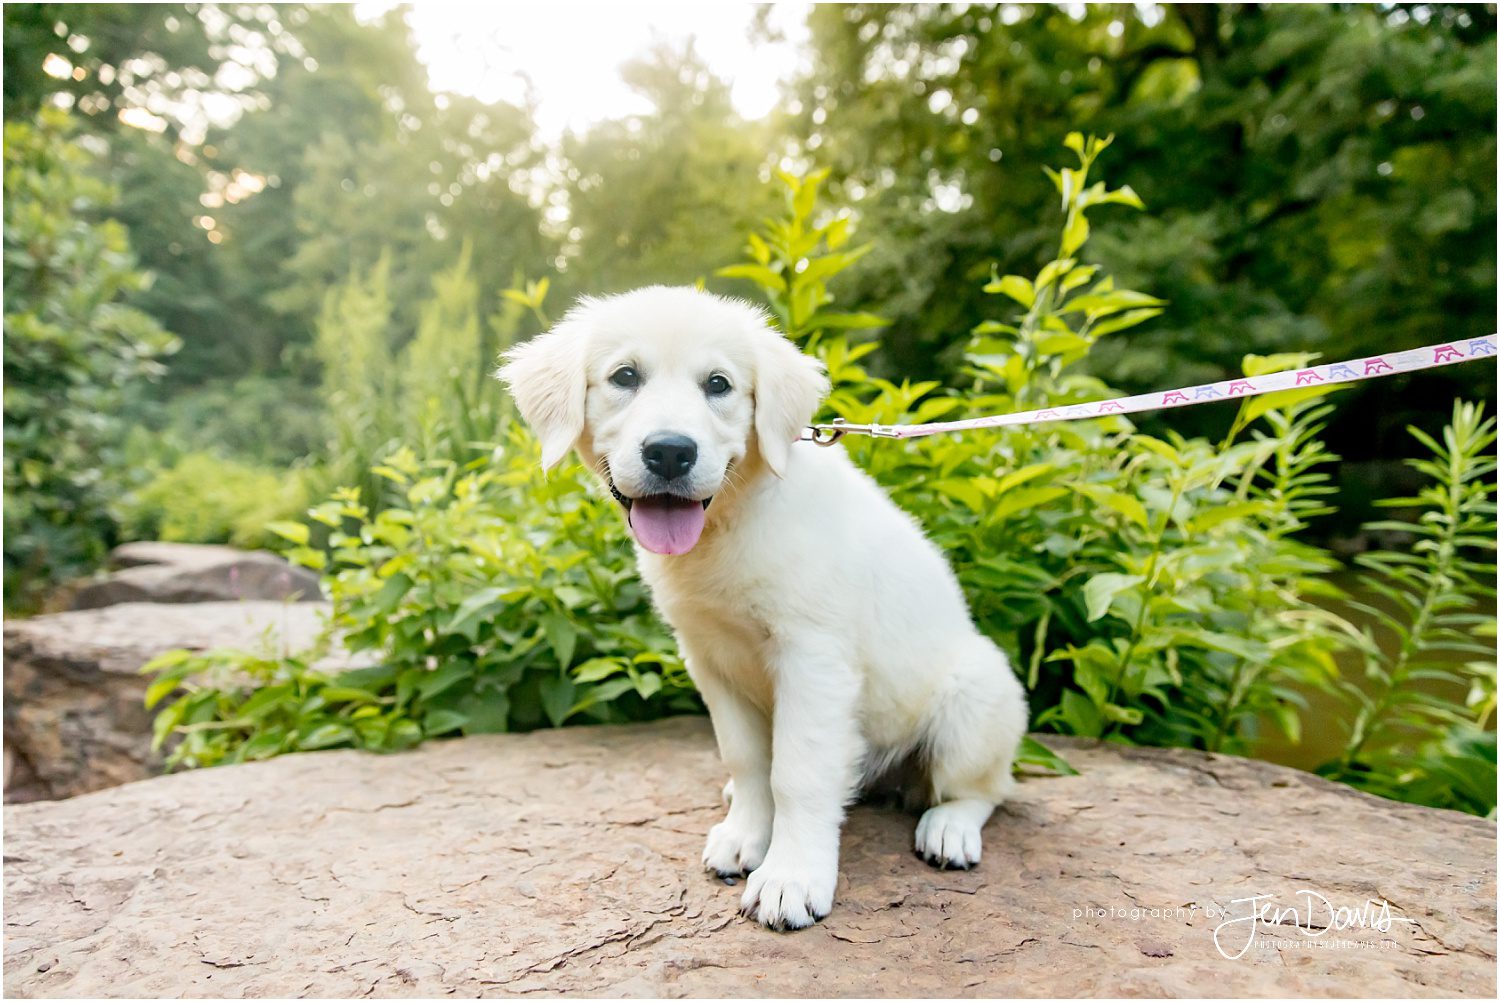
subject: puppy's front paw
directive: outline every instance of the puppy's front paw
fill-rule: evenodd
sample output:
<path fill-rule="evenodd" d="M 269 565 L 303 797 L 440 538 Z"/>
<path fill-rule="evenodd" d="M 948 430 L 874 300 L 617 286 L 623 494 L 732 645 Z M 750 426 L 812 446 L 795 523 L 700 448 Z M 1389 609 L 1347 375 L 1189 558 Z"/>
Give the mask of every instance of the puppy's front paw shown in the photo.
<path fill-rule="evenodd" d="M 788 930 L 805 928 L 828 915 L 831 910 L 837 879 L 837 862 L 790 858 L 773 853 L 750 875 L 741 903 L 741 911 L 773 929 Z"/>
<path fill-rule="evenodd" d="M 771 826 L 769 822 L 763 823 L 749 822 L 732 816 L 712 828 L 708 836 L 702 858 L 705 867 L 723 877 L 738 875 L 756 870 L 765 859 L 770 840 Z"/>
<path fill-rule="evenodd" d="M 989 812 L 988 804 L 976 807 L 970 802 L 953 802 L 932 807 L 923 814 L 917 826 L 915 836 L 915 851 L 929 863 L 940 868 L 967 869 L 978 864 L 981 854 L 981 827 Z"/>

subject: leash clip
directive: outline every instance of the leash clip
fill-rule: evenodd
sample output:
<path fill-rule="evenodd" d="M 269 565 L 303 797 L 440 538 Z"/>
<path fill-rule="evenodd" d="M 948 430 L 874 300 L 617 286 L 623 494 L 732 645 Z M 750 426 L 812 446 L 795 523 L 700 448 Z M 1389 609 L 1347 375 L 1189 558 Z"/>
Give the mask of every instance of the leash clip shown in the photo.
<path fill-rule="evenodd" d="M 855 425 L 849 424 L 842 418 L 834 418 L 830 423 L 814 425 L 805 429 L 799 440 L 812 442 L 820 446 L 830 446 L 836 443 L 849 433 L 861 434 L 882 438 L 900 438 L 895 427 L 876 424 Z"/>

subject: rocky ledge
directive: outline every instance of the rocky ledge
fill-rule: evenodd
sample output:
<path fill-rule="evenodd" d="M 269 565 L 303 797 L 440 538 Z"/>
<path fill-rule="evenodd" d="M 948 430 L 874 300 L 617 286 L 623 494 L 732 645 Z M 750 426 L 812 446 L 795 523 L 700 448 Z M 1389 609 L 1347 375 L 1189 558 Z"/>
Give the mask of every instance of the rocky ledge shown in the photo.
<path fill-rule="evenodd" d="M 736 914 L 740 892 L 698 869 L 703 836 L 718 816 L 722 773 L 705 720 L 681 719 L 648 726 L 579 729 L 437 742 L 395 757 L 332 751 L 141 781 L 65 801 L 5 807 L 5 992 L 14 996 L 1049 996 L 1495 996 L 1495 824 L 1476 818 L 1382 801 L 1280 766 L 1202 754 L 1056 742 L 1082 776 L 1030 779 L 987 827 L 984 862 L 973 872 L 936 872 L 911 855 L 912 818 L 887 808 L 854 807 L 847 825 L 836 911 L 804 933 L 771 933 Z"/>
<path fill-rule="evenodd" d="M 260 551 L 243 551 L 226 546 L 161 542 L 137 542 L 121 545 L 111 552 L 109 561 L 115 571 L 73 584 L 67 599 L 70 609 L 91 609 L 126 603 L 194 603 L 246 600 L 320 601 L 319 575 L 305 568 L 292 565 L 277 555 Z"/>
<path fill-rule="evenodd" d="M 220 646 L 264 653 L 301 650 L 313 644 L 327 617 L 326 604 L 271 601 L 238 601 L 183 604 L 128 603 L 4 623 L 4 707 L 5 801 L 14 802 L 68 797 L 159 773 L 160 758 L 151 751 L 151 717 L 142 704 L 149 679 L 137 670 L 160 653 L 177 648 L 201 650 Z M 348 658 L 337 658 L 327 664 L 340 667 Z"/>

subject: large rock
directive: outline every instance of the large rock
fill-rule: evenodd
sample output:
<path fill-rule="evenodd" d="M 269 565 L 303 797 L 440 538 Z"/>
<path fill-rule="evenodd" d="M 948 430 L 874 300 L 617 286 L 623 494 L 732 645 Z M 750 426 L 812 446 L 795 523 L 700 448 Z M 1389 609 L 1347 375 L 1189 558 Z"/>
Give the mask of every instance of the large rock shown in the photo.
<path fill-rule="evenodd" d="M 6 622 L 4 633 L 5 798 L 7 802 L 68 797 L 158 773 L 160 761 L 150 750 L 150 717 L 142 703 L 148 679 L 136 671 L 155 656 L 174 648 L 232 647 L 249 650 L 302 649 L 312 644 L 328 612 L 324 604 L 259 601 L 180 605 L 126 604 Z"/>
<path fill-rule="evenodd" d="M 70 609 L 90 609 L 135 602 L 184 603 L 248 600 L 320 601 L 319 577 L 308 569 L 295 566 L 271 553 L 239 550 L 225 546 L 155 542 L 123 544 L 111 553 L 111 563 L 120 569 L 100 578 L 75 584 L 68 602 Z"/>
<path fill-rule="evenodd" d="M 159 778 L 63 802 L 5 807 L 5 990 L 12 996 L 815 996 L 1495 995 L 1495 825 L 1472 817 L 1385 802 L 1279 766 L 1194 753 L 1058 743 L 1083 775 L 1030 780 L 987 827 L 985 859 L 974 872 L 934 872 L 909 851 L 913 820 L 892 810 L 856 807 L 847 825 L 836 912 L 804 933 L 774 934 L 736 915 L 740 892 L 699 870 L 702 837 L 719 815 L 722 773 L 704 720 L 677 720 L 649 726 L 579 729 L 434 743 L 398 757 L 334 751 Z M 1263 893 L 1290 907 L 1302 888 L 1352 909 L 1373 898 L 1388 901 L 1395 919 L 1388 929 L 1331 929 L 1309 937 L 1287 922 L 1258 929 L 1258 947 L 1231 961 L 1214 944 L 1221 911 L 1245 915 L 1240 899 Z M 1231 955 L 1247 942 L 1244 922 L 1224 926 L 1219 943 Z M 1326 911 L 1316 908 L 1311 932 L 1329 926 Z"/>

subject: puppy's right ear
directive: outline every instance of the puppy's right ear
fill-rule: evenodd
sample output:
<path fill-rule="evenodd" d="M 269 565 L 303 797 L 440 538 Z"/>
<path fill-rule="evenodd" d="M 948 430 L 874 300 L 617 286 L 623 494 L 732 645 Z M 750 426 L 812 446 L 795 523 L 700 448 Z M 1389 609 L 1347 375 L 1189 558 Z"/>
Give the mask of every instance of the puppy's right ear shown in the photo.
<path fill-rule="evenodd" d="M 549 331 L 516 346 L 507 353 L 497 375 L 508 386 L 522 416 L 535 432 L 541 443 L 543 469 L 549 469 L 557 464 L 577 442 L 584 430 L 586 389 L 586 336 L 581 324 L 564 321 Z"/>

